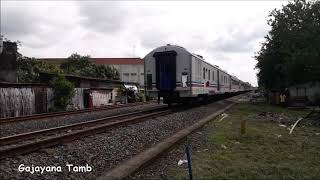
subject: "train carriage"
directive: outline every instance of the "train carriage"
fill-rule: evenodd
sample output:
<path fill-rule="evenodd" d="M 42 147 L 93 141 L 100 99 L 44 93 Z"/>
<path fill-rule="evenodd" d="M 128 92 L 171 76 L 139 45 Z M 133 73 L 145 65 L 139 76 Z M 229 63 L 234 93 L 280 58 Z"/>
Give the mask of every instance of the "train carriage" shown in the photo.
<path fill-rule="evenodd" d="M 235 76 L 231 76 L 231 92 L 236 92 L 240 90 L 241 81 L 236 77 Z"/>
<path fill-rule="evenodd" d="M 204 60 L 202 56 L 191 53 L 182 47 L 174 45 L 166 45 L 155 49 L 149 53 L 144 57 L 145 69 L 145 84 L 147 96 L 153 97 L 164 98 L 165 103 L 181 102 L 191 100 L 189 99 L 201 98 L 221 94 L 236 92 L 240 91 L 240 81 L 218 67 L 210 64 Z M 239 85 L 232 84 L 232 79 L 237 81 Z"/>

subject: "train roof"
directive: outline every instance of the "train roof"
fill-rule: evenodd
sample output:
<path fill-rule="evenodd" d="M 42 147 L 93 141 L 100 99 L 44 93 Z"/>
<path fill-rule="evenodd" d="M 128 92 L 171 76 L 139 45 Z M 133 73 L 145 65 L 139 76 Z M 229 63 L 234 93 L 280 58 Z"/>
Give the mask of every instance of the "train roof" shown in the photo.
<path fill-rule="evenodd" d="M 168 50 L 173 50 L 177 52 L 177 53 L 181 52 L 188 53 L 190 55 L 195 57 L 212 66 L 229 75 L 235 79 L 243 83 L 245 83 L 236 77 L 237 76 L 231 75 L 225 70 L 221 69 L 219 66 L 210 64 L 210 63 L 205 60 L 202 56 L 198 54 L 192 53 L 185 48 L 180 46 L 176 45 L 167 44 L 167 45 L 156 48 L 147 54 L 143 59 L 147 58 L 146 57 L 151 55 L 156 52 Z"/>
<path fill-rule="evenodd" d="M 176 51 L 177 53 L 180 52 L 181 52 L 187 53 L 191 55 L 193 54 L 191 53 L 186 49 L 182 47 L 177 45 L 173 45 L 167 44 L 168 45 L 158 47 L 154 49 L 146 55 L 143 59 L 144 59 L 149 56 L 151 55 L 151 57 L 153 53 L 161 51 L 172 50 Z"/>

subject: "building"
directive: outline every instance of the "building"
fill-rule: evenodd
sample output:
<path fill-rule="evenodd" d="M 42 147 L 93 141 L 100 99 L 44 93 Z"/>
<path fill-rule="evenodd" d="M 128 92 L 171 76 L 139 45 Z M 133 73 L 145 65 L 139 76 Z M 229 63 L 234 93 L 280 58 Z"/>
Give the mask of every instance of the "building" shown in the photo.
<path fill-rule="evenodd" d="M 39 73 L 40 77 L 40 83 L 22 83 L 0 82 L 0 118 L 14 117 L 19 116 L 29 115 L 43 113 L 57 110 L 54 101 L 54 90 L 50 84 L 56 76 L 50 73 Z M 118 80 L 114 80 L 99 78 L 88 77 L 73 75 L 64 75 L 67 80 L 74 84 L 74 94 L 67 109 L 80 109 L 89 108 L 121 103 L 127 103 L 128 101 L 127 95 L 123 89 L 124 83 Z"/>
<path fill-rule="evenodd" d="M 292 103 L 296 103 L 303 102 L 307 104 L 316 105 L 320 105 L 320 81 L 315 81 L 311 82 L 312 81 L 301 84 L 292 85 L 288 88 L 289 92 L 290 99 Z"/>
<path fill-rule="evenodd" d="M 292 106 L 305 107 L 303 106 L 314 105 L 319 106 L 320 104 L 320 81 L 310 81 L 308 82 L 299 84 L 291 85 L 287 88 L 283 89 L 273 89 L 269 90 L 268 95 L 268 99 L 269 103 L 274 104 L 279 104 L 280 102 L 280 97 L 278 96 L 283 93 L 287 95 L 287 99 L 288 105 Z"/>
<path fill-rule="evenodd" d="M 144 85 L 144 63 L 143 59 L 139 58 L 90 58 L 89 60 L 93 63 L 99 65 L 103 65 L 113 67 L 119 71 L 121 81 L 132 84 L 133 83 L 138 85 L 140 89 L 143 89 Z M 39 60 L 54 64 L 60 64 L 67 60 L 65 59 L 67 58 L 40 58 Z"/>
<path fill-rule="evenodd" d="M 80 109 L 94 107 L 100 107 L 98 106 L 113 104 L 119 101 L 123 98 L 119 91 L 121 88 L 122 82 L 115 80 L 106 79 L 100 78 L 88 77 L 73 75 L 65 75 L 65 78 L 69 81 L 73 83 L 75 88 L 75 93 L 71 103 Z M 40 73 L 40 83 L 47 83 L 51 81 L 56 75 L 49 73 Z M 50 102 L 54 102 L 51 99 L 47 101 Z M 49 94 L 53 94 L 53 91 L 50 91 Z M 50 106 L 54 105 L 51 103 Z"/>

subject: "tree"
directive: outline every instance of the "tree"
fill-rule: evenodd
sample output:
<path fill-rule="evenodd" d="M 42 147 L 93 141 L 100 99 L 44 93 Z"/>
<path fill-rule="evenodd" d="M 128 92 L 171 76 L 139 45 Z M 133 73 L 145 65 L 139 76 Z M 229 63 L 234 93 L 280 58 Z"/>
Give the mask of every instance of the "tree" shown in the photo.
<path fill-rule="evenodd" d="M 67 58 L 66 62 L 62 63 L 61 65 L 61 69 L 67 74 L 71 74 L 85 76 L 101 78 L 114 79 L 119 79 L 119 72 L 114 68 L 109 66 L 99 65 L 94 64 L 89 61 L 90 57 L 91 56 L 82 56 L 76 53 L 71 55 L 71 56 Z"/>
<path fill-rule="evenodd" d="M 36 60 L 35 58 L 30 58 L 22 55 L 18 53 L 17 62 L 17 80 L 18 82 L 29 83 L 35 83 L 39 82 L 39 73 L 42 72 L 57 74 L 62 73 L 62 71 L 57 65 L 51 64 Z"/>
<path fill-rule="evenodd" d="M 268 23 L 271 27 L 269 34 L 265 37 L 265 41 L 259 51 L 254 58 L 258 61 L 256 67 L 259 71 L 257 75 L 259 86 L 262 86 L 268 89 L 277 88 L 284 88 L 293 84 L 303 83 L 307 81 L 313 81 L 320 80 L 320 1 L 300 1 L 296 0 L 290 2 L 280 10 L 275 9 L 270 13 Z"/>
<path fill-rule="evenodd" d="M 67 58 L 67 60 L 63 63 L 62 63 L 60 67 L 62 68 L 65 73 L 70 74 L 75 74 L 80 75 L 82 70 L 91 66 L 91 62 L 89 61 L 90 55 L 82 56 L 76 53 L 75 53 L 73 54 Z"/>

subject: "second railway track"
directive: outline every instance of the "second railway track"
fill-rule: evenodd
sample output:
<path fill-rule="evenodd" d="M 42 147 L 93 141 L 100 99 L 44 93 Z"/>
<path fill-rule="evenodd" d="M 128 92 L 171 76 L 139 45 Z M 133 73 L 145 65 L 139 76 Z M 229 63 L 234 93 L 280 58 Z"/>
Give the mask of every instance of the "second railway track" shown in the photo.
<path fill-rule="evenodd" d="M 0 118 L 0 124 L 2 125 L 11 123 L 24 122 L 24 121 L 39 120 L 54 117 L 77 114 L 85 113 L 98 111 L 109 110 L 119 108 L 129 107 L 139 105 L 148 104 L 152 102 L 140 102 L 138 103 L 133 103 L 118 105 L 111 105 L 93 108 L 89 108 L 77 110 L 65 111 L 55 112 L 38 114 L 23 116 L 14 117 L 4 118 Z"/>
<path fill-rule="evenodd" d="M 174 110 L 166 108 L 161 108 L 157 108 L 145 111 L 141 111 L 119 115 L 112 116 L 110 117 L 97 119 L 90 121 L 63 126 L 47 129 L 9 136 L 0 138 L 0 159 L 31 152 L 44 148 L 75 140 L 79 138 L 103 132 L 111 128 L 122 126 L 133 123 L 138 122 L 144 119 L 170 113 Z"/>
<path fill-rule="evenodd" d="M 17 134 L 0 138 L 0 159 L 2 159 L 36 151 L 45 148 L 57 145 L 75 140 L 84 137 L 104 132 L 108 129 L 138 122 L 148 118 L 150 118 L 177 111 L 185 110 L 193 107 L 205 104 L 213 101 L 208 99 L 208 101 L 195 103 L 190 106 L 182 106 L 178 105 L 170 108 L 166 107 L 161 107 L 135 112 L 128 113 L 104 118 L 101 118 L 84 122 L 72 124 L 46 129 L 39 130 L 25 133 L 21 134 Z"/>

